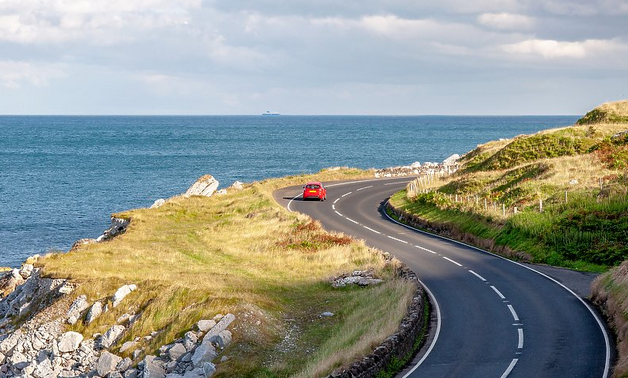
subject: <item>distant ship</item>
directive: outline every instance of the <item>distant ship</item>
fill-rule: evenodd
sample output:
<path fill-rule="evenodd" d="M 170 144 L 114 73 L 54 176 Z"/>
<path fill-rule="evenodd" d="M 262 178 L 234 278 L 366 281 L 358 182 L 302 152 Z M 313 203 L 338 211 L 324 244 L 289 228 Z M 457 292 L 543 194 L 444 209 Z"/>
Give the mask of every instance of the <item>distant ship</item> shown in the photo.
<path fill-rule="evenodd" d="M 280 114 L 281 113 L 266 111 L 266 112 L 261 114 L 264 116 L 279 116 Z"/>

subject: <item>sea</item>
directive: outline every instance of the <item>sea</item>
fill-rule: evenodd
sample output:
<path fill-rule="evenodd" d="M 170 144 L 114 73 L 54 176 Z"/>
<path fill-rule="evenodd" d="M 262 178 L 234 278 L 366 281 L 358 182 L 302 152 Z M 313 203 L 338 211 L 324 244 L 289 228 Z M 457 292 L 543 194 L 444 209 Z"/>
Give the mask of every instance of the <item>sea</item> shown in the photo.
<path fill-rule="evenodd" d="M 109 226 L 110 214 L 132 208 L 149 207 L 156 199 L 169 197 L 183 192 L 202 175 L 211 173 L 225 188 L 235 181 L 249 182 L 273 177 L 316 172 L 325 167 L 344 166 L 363 168 L 381 168 L 421 162 L 439 162 L 455 153 L 462 154 L 487 141 L 533 133 L 544 129 L 574 124 L 578 116 L 261 116 L 0 116 L 0 266 L 17 267 L 29 256 L 54 251 L 67 251 L 77 239 L 97 237 Z"/>

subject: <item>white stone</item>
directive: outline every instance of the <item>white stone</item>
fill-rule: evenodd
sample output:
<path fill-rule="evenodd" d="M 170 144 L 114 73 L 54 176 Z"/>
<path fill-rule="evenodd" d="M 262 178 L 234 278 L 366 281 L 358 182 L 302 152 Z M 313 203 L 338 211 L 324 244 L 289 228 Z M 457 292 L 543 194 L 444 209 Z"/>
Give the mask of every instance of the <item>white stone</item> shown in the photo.
<path fill-rule="evenodd" d="M 186 349 L 183 344 L 179 343 L 176 343 L 175 345 L 168 350 L 168 355 L 170 359 L 171 360 L 175 361 L 177 360 L 183 355 L 187 352 Z"/>
<path fill-rule="evenodd" d="M 216 321 L 212 320 L 201 320 L 197 322 L 197 326 L 200 331 L 205 332 L 206 332 L 212 328 L 217 324 Z"/>
<path fill-rule="evenodd" d="M 81 316 L 81 313 L 89 307 L 89 303 L 86 295 L 81 295 L 73 302 L 68 311 L 67 315 L 69 324 L 75 324 Z"/>
<path fill-rule="evenodd" d="M 328 312 L 325 312 L 321 313 L 320 317 L 333 317 L 334 315 L 334 313 L 330 312 L 326 311 Z"/>
<path fill-rule="evenodd" d="M 205 362 L 210 362 L 217 357 L 217 353 L 214 346 L 208 342 L 206 343 L 204 342 L 196 348 L 192 357 L 192 362 L 195 367 L 200 367 Z"/>
<path fill-rule="evenodd" d="M 91 307 L 87 315 L 86 320 L 87 324 L 90 324 L 97 318 L 102 314 L 103 310 L 102 302 L 98 301 L 96 301 Z"/>
<path fill-rule="evenodd" d="M 213 363 L 209 362 L 207 362 L 203 364 L 203 371 L 206 378 L 208 378 L 212 376 L 216 373 L 216 367 Z"/>
<path fill-rule="evenodd" d="M 186 372 L 183 377 L 184 378 L 205 378 L 203 367 L 199 367 L 199 368 L 194 369 Z"/>
<path fill-rule="evenodd" d="M 195 195 L 204 196 L 208 197 L 214 194 L 218 187 L 219 183 L 213 176 L 209 175 L 204 175 L 197 180 L 183 195 L 187 197 Z"/>
<path fill-rule="evenodd" d="M 110 329 L 106 331 L 101 340 L 101 346 L 106 349 L 110 348 L 121 336 L 124 331 L 125 331 L 125 327 L 120 325 L 113 325 Z"/>
<path fill-rule="evenodd" d="M 144 361 L 144 366 L 142 372 L 142 378 L 165 378 L 166 373 L 163 367 L 155 356 L 149 356 L 151 355 L 145 357 Z"/>
<path fill-rule="evenodd" d="M 443 161 L 443 165 L 453 165 L 460 159 L 460 155 L 458 154 L 454 154 L 450 156 Z"/>
<path fill-rule="evenodd" d="M 211 343 L 221 348 L 222 349 L 226 348 L 231 342 L 232 340 L 232 334 L 229 330 L 225 330 L 216 335 L 211 337 L 209 340 Z"/>
<path fill-rule="evenodd" d="M 243 183 L 239 181 L 235 181 L 229 188 L 231 189 L 238 190 L 238 191 L 243 189 Z"/>
<path fill-rule="evenodd" d="M 123 353 L 128 350 L 133 348 L 137 343 L 138 342 L 132 341 L 128 341 L 124 343 L 123 343 L 120 349 L 120 353 Z"/>
<path fill-rule="evenodd" d="M 117 307 L 125 297 L 133 291 L 137 289 L 137 287 L 134 283 L 130 285 L 125 285 L 119 288 L 114 295 L 112 299 L 113 303 L 113 307 Z"/>
<path fill-rule="evenodd" d="M 63 334 L 59 340 L 58 345 L 59 351 L 63 353 L 76 351 L 80 345 L 83 339 L 83 335 L 77 332 L 70 331 Z"/>
<path fill-rule="evenodd" d="M 106 376 L 109 372 L 114 371 L 116 367 L 122 360 L 122 358 L 107 351 L 103 351 L 101 355 L 98 360 L 96 368 L 98 375 L 102 377 Z"/>
<path fill-rule="evenodd" d="M 150 208 L 152 209 L 161 207 L 162 206 L 166 203 L 166 200 L 164 199 L 157 199 L 151 206 Z"/>
<path fill-rule="evenodd" d="M 221 318 L 219 322 L 206 333 L 203 339 L 203 343 L 209 342 L 212 336 L 215 336 L 226 329 L 235 319 L 235 316 L 232 314 L 228 314 Z"/>
<path fill-rule="evenodd" d="M 21 268 L 19 272 L 20 276 L 24 279 L 28 279 L 30 276 L 34 268 L 35 267 L 31 264 L 24 264 Z"/>

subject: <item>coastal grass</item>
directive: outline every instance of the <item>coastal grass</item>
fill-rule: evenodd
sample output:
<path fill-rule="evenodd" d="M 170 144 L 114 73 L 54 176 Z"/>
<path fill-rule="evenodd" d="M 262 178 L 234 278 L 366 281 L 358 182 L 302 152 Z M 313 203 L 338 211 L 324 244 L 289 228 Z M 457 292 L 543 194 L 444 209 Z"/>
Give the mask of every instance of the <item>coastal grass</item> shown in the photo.
<path fill-rule="evenodd" d="M 98 300 L 108 302 L 110 310 L 90 325 L 80 322 L 70 328 L 90 337 L 94 333 L 103 333 L 123 315 L 132 313 L 140 315 L 113 350 L 126 341 L 139 339 L 138 348 L 143 348 L 145 354 L 155 354 L 157 348 L 180 337 L 199 320 L 230 312 L 238 317 L 233 327 L 234 343 L 225 352 L 229 359 L 219 365 L 217 377 L 307 377 L 326 373 L 367 353 L 396 330 L 412 296 L 415 284 L 396 278 L 398 262 L 384 259 L 383 255 L 344 235 L 325 232 L 318 223 L 303 215 L 288 212 L 272 199 L 273 189 L 314 179 L 325 181 L 373 177 L 371 172 L 352 169 L 338 169 L 307 176 L 294 176 L 245 185 L 245 189 L 211 197 L 175 197 L 159 208 L 129 210 L 115 216 L 132 220 L 126 232 L 110 241 L 82 246 L 65 254 L 54 254 L 37 261 L 46 276 L 70 279 L 80 284 L 73 295 L 85 294 L 91 302 Z M 386 281 L 377 287 L 332 289 L 329 278 L 355 270 L 370 270 Z M 108 300 L 119 286 L 131 283 L 138 286 L 119 307 L 113 308 Z M 320 317 L 324 311 L 334 312 L 334 317 Z M 120 355 L 130 356 L 132 349 Z"/>
<path fill-rule="evenodd" d="M 513 258 L 588 271 L 603 271 L 628 258 L 628 226 L 625 221 L 628 211 L 628 137 L 624 132 L 628 129 L 628 123 L 611 122 L 606 117 L 599 123 L 584 122 L 568 127 L 547 130 L 531 135 L 521 135 L 509 140 L 494 141 L 481 145 L 461 158 L 459 171 L 452 175 L 434 180 L 428 185 L 420 178 L 392 197 L 391 204 L 434 231 Z M 628 108 L 628 101 L 615 104 L 606 104 L 601 107 L 617 115 Z"/>

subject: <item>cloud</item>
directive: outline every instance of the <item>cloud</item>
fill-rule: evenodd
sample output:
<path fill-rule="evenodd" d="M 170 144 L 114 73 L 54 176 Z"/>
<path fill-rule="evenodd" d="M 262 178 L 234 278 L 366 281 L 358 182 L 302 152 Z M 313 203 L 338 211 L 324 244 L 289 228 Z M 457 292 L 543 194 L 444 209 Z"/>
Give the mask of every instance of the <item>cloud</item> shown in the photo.
<path fill-rule="evenodd" d="M 19 89 L 25 83 L 40 87 L 48 85 L 50 80 L 56 78 L 62 78 L 66 76 L 64 70 L 58 65 L 54 65 L 36 64 L 28 62 L 18 61 L 0 61 L 0 82 L 5 88 L 14 89 Z"/>
<path fill-rule="evenodd" d="M 477 19 L 479 23 L 485 26 L 501 30 L 514 30 L 529 29 L 533 27 L 535 23 L 533 18 L 524 15 L 505 13 L 485 13 L 478 16 Z"/>
<path fill-rule="evenodd" d="M 582 59 L 595 54 L 612 52 L 626 49 L 626 47 L 618 42 L 611 40 L 590 40 L 571 42 L 551 40 L 530 39 L 516 43 L 502 46 L 502 50 L 510 54 L 520 55 L 539 56 L 546 59 L 569 58 L 578 59 Z"/>

